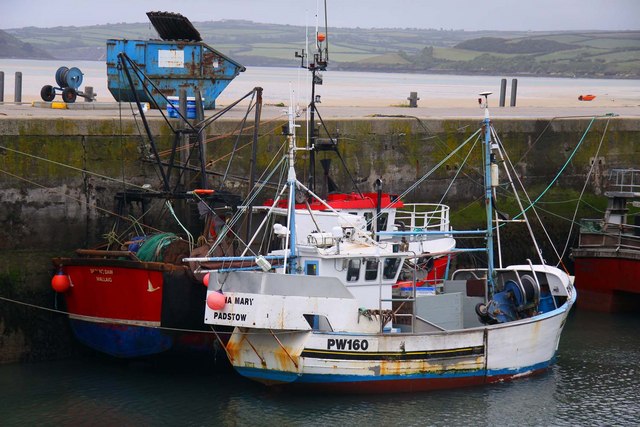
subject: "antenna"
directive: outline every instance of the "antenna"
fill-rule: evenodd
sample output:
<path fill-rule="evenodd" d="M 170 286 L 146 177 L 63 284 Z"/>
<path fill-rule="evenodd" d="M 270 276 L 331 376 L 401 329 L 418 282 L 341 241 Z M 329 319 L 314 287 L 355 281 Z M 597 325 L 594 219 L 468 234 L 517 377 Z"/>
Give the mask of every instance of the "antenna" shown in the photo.
<path fill-rule="evenodd" d="M 326 0 L 324 0 L 324 13 L 325 27 L 324 32 L 320 32 L 318 28 L 318 8 L 319 0 L 316 5 L 316 21 L 315 44 L 316 51 L 310 58 L 308 53 L 303 48 L 301 52 L 295 51 L 295 57 L 300 59 L 301 68 L 305 68 L 312 72 L 311 89 L 311 99 L 308 110 L 309 118 L 307 133 L 308 134 L 307 145 L 310 153 L 309 158 L 309 180 L 308 185 L 311 190 L 315 192 L 315 154 L 317 138 L 317 133 L 315 127 L 316 105 L 322 101 L 320 95 L 316 95 L 315 89 L 316 85 L 322 85 L 323 81 L 321 72 L 326 70 L 328 63 L 328 46 L 327 33 L 328 29 L 327 20 L 327 7 Z"/>
<path fill-rule="evenodd" d="M 478 98 L 478 102 L 481 108 L 488 108 L 488 96 L 492 94 L 492 92 L 488 91 L 483 92 L 479 93 L 480 98 Z M 484 98 L 484 104 L 483 101 L 483 96 Z"/>

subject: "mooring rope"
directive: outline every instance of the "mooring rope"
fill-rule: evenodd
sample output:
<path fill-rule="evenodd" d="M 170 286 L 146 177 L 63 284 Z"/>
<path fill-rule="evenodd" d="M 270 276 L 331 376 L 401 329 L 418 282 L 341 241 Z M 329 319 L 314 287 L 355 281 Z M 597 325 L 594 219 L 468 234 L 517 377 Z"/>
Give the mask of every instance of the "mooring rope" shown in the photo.
<path fill-rule="evenodd" d="M 0 296 L 0 300 L 10 303 L 19 305 L 60 315 L 71 316 L 75 319 L 90 321 L 101 319 L 93 316 L 74 314 L 59 309 L 51 308 L 14 299 Z M 108 323 L 113 324 L 135 326 L 169 331 L 195 333 L 227 335 L 232 335 L 233 331 L 214 331 L 194 329 L 176 328 L 152 325 L 140 325 L 132 324 L 132 321 L 128 321 L 115 319 L 109 319 Z M 300 331 L 278 331 L 277 335 L 286 335 L 294 333 L 300 333 Z M 260 335 L 263 333 L 257 332 L 250 333 L 244 332 L 243 335 Z"/>

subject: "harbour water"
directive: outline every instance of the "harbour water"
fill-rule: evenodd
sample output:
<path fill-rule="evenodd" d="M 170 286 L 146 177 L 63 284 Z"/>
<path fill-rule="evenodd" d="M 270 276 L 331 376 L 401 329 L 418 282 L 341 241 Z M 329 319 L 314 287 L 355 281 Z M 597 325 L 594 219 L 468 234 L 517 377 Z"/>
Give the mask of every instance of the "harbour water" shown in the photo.
<path fill-rule="evenodd" d="M 501 78 L 508 78 L 507 106 L 510 102 L 511 78 L 518 77 L 517 106 L 570 107 L 599 106 L 619 107 L 640 105 L 640 80 L 631 80 L 501 76 L 472 76 L 398 73 L 348 72 L 328 69 L 324 74 L 324 84 L 317 89 L 323 104 L 330 106 L 381 106 L 408 105 L 407 98 L 411 92 L 417 92 L 420 98 L 419 105 L 437 107 L 477 107 L 477 93 L 489 90 L 499 94 Z M 93 86 L 100 102 L 114 101 L 107 88 L 106 63 L 102 61 L 17 60 L 0 58 L 0 71 L 5 71 L 5 101 L 12 101 L 14 97 L 14 76 L 16 71 L 23 72 L 23 101 L 40 101 L 40 91 L 43 85 L 55 85 L 55 72 L 60 66 L 77 67 L 84 73 L 82 87 Z M 291 91 L 295 92 L 301 104 L 306 104 L 309 98 L 310 72 L 301 69 L 293 59 L 291 68 L 265 67 L 249 67 L 231 82 L 218 99 L 219 105 L 225 105 L 241 97 L 257 86 L 264 87 L 264 103 L 289 103 Z M 591 102 L 577 101 L 580 94 L 594 94 L 597 98 Z"/>
<path fill-rule="evenodd" d="M 206 360 L 180 368 L 166 362 L 124 362 L 90 355 L 78 359 L 30 364 L 0 365 L 0 425 L 187 425 L 258 426 L 267 425 L 298 426 L 354 425 L 381 426 L 397 425 L 424 426 L 430 425 L 471 426 L 639 425 L 640 419 L 640 341 L 637 337 L 640 321 L 639 315 L 613 315 L 573 311 L 564 330 L 555 366 L 545 374 L 508 383 L 446 391 L 381 395 L 336 395 L 291 393 L 284 389 L 273 389 L 245 380 L 228 368 L 217 367 L 213 360 Z"/>

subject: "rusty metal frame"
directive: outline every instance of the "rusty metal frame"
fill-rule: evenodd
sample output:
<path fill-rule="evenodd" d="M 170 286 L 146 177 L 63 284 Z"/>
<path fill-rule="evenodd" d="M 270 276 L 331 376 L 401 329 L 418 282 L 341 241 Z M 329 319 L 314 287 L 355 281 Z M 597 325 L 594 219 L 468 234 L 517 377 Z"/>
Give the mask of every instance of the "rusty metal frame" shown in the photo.
<path fill-rule="evenodd" d="M 299 368 L 297 363 L 278 338 L 274 333 L 273 330 L 269 329 L 270 332 L 282 349 L 292 362 L 296 368 L 297 369 Z"/>

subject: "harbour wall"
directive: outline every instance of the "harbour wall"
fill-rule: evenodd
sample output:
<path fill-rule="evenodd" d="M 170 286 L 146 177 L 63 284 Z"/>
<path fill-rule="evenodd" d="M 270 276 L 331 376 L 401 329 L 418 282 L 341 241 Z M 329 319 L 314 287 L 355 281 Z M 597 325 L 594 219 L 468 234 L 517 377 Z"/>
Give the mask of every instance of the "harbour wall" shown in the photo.
<path fill-rule="evenodd" d="M 113 227 L 114 195 L 126 187 L 160 189 L 156 160 L 139 120 L 132 118 L 103 117 L 85 118 L 0 117 L 0 298 L 0 343 L 0 363 L 60 358 L 80 351 L 71 336 L 64 316 L 38 307 L 56 310 L 61 301 L 50 288 L 51 257 L 71 254 L 77 248 L 94 246 L 108 236 Z M 340 158 L 330 151 L 319 153 L 317 159 L 332 158 L 329 175 L 342 191 L 352 191 L 354 181 L 362 191 L 372 191 L 375 179 L 382 179 L 385 191 L 400 194 L 424 176 L 428 178 L 405 195 L 405 201 L 439 202 L 447 188 L 449 196 L 442 201 L 452 206 L 452 226 L 457 229 L 470 224 L 482 225 L 482 168 L 478 151 L 480 142 L 474 134 L 481 124 L 475 119 L 421 119 L 410 117 L 365 117 L 324 120 L 330 132 L 339 134 L 338 148 L 350 174 L 345 173 Z M 594 120 L 587 118 L 557 119 L 495 119 L 493 123 L 520 178 L 534 198 L 545 192 L 542 215 L 561 246 L 565 243 L 576 204 L 589 172 L 590 176 L 583 199 L 603 210 L 606 179 L 612 169 L 640 166 L 640 119 L 605 117 Z M 247 195 L 253 128 L 245 126 L 241 135 L 239 120 L 216 121 L 207 131 L 207 153 L 209 169 L 217 173 L 208 179 L 214 189 L 224 181 L 226 189 Z M 282 156 L 284 119 L 270 119 L 260 124 L 257 163 L 259 175 Z M 169 127 L 159 118 L 152 118 L 149 125 L 163 160 L 167 161 L 173 136 Z M 298 159 L 298 174 L 307 177 L 308 169 L 304 153 Z M 321 193 L 325 180 L 319 163 L 316 172 L 316 189 Z M 591 211 L 582 204 L 578 216 L 600 217 L 601 213 Z M 510 210 L 514 201 L 498 198 L 498 209 Z M 297 130 L 300 144 L 304 144 L 306 130 L 303 126 Z M 470 140 L 456 155 L 446 159 L 464 140 Z M 192 175 L 183 184 L 187 189 L 197 186 Z M 512 252 L 517 252 L 522 239 L 513 237 Z M 449 189 L 450 179 L 458 175 L 464 179 Z M 226 164 L 235 145 L 238 149 L 229 168 Z M 431 172 L 440 162 L 444 166 L 437 171 Z M 475 153 L 469 154 L 469 149 L 475 145 Z"/>

